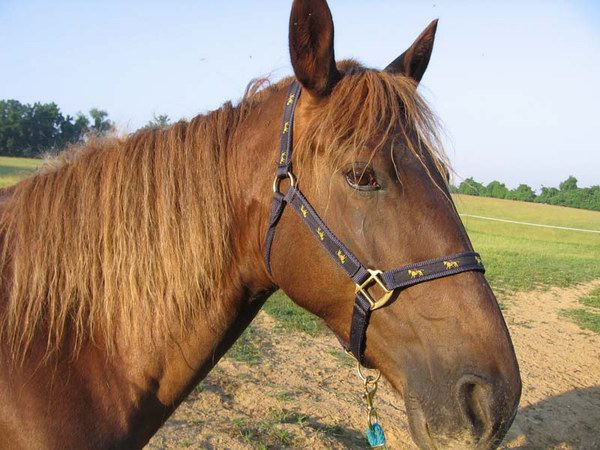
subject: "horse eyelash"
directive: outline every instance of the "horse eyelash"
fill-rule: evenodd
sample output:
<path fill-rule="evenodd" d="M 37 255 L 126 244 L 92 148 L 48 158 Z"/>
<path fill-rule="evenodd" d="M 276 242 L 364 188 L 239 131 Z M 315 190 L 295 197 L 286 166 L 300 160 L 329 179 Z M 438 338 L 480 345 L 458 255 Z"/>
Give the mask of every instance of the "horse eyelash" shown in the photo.
<path fill-rule="evenodd" d="M 382 189 L 378 181 L 374 170 L 368 166 L 361 167 L 360 165 L 355 165 L 345 172 L 345 178 L 350 187 L 357 190 L 364 191 L 376 191 Z"/>

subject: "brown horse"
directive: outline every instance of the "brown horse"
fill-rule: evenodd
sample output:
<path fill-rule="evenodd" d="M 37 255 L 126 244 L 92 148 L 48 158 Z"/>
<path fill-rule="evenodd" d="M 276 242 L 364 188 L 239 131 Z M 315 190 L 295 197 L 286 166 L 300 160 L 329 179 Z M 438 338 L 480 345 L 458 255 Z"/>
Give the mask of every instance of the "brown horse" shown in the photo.
<path fill-rule="evenodd" d="M 355 286 L 335 265 L 295 214 L 286 210 L 280 220 L 271 253 L 271 276 L 263 258 L 282 114 L 291 78 L 266 88 L 254 87 L 239 105 L 225 104 L 221 109 L 162 130 L 141 131 L 126 138 L 94 141 L 67 153 L 39 173 L 2 192 L 0 207 L 2 242 L 0 301 L 0 449 L 85 449 L 142 447 L 251 322 L 268 296 L 280 287 L 297 303 L 317 315 L 342 339 L 348 341 Z M 294 122 L 294 169 L 304 193 L 330 227 L 366 265 L 384 269 L 470 250 L 471 245 L 448 194 L 444 158 L 436 137 L 435 121 L 416 89 L 430 60 L 436 25 L 434 21 L 410 47 L 383 72 L 365 68 L 354 62 L 334 63 L 332 18 L 325 0 L 295 0 L 290 23 L 290 49 L 295 76 L 303 87 Z M 364 360 L 378 368 L 404 398 L 414 439 L 421 448 L 492 448 L 502 439 L 515 414 L 522 386 L 510 337 L 492 292 L 481 273 L 467 272 L 401 290 L 387 307 L 372 313 Z"/>

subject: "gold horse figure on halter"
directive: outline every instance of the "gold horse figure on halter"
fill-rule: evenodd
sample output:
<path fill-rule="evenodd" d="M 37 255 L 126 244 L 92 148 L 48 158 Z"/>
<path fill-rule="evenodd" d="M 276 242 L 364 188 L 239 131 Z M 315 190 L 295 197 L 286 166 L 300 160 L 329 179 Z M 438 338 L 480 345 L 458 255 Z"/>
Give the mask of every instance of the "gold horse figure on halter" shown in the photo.
<path fill-rule="evenodd" d="M 411 277 L 411 279 L 415 279 L 415 278 L 424 276 L 424 271 L 419 269 L 417 270 L 408 270 L 408 273 Z"/>
<path fill-rule="evenodd" d="M 452 269 L 457 268 L 459 267 L 459 263 L 456 261 L 444 261 L 443 263 L 446 269 L 448 270 Z"/>
<path fill-rule="evenodd" d="M 347 259 L 347 256 L 341 251 L 343 250 L 338 250 L 337 255 L 338 258 L 342 264 L 346 264 L 345 263 Z"/>
<path fill-rule="evenodd" d="M 308 211 L 304 205 L 301 205 L 300 208 L 300 210 L 304 218 L 306 218 L 308 215 Z"/>
<path fill-rule="evenodd" d="M 319 227 L 318 227 L 316 231 L 316 232 L 322 242 L 325 238 L 325 234 L 323 230 Z"/>

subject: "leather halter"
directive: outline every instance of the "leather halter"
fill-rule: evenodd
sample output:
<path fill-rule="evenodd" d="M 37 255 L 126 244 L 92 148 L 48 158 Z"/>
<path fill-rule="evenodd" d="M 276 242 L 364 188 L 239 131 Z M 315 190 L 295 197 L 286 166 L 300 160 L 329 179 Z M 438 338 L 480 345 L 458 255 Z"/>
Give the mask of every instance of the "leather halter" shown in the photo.
<path fill-rule="evenodd" d="M 273 197 L 266 240 L 265 259 L 267 270 L 271 275 L 271 266 L 270 255 L 277 224 L 282 215 L 286 205 L 290 204 L 313 235 L 338 266 L 352 279 L 356 286 L 356 295 L 350 333 L 350 342 L 346 349 L 363 365 L 367 329 L 371 313 L 387 304 L 390 300 L 395 290 L 400 290 L 420 283 L 469 271 L 485 272 L 480 256 L 474 252 L 465 252 L 424 261 L 383 272 L 366 268 L 326 225 L 298 188 L 292 170 L 293 125 L 295 109 L 301 92 L 301 85 L 296 80 L 291 85 L 285 107 L 277 171 L 273 186 Z M 367 290 L 376 285 L 385 293 L 379 298 L 375 298 Z M 290 185 L 285 194 L 279 191 L 280 182 L 289 178 Z"/>

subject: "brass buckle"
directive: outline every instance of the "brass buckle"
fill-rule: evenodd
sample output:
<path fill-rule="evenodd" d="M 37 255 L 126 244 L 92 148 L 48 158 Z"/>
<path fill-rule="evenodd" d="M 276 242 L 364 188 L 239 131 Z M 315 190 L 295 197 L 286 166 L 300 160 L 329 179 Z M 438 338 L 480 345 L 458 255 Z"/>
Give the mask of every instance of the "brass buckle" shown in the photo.
<path fill-rule="evenodd" d="M 280 193 L 280 189 L 279 191 L 281 181 L 287 178 L 289 178 L 291 187 L 296 187 L 296 179 L 294 175 L 290 172 L 288 171 L 286 176 L 282 178 L 276 176 L 273 183 L 273 192 L 276 193 Z"/>
<path fill-rule="evenodd" d="M 370 275 L 370 277 L 361 284 L 357 284 L 355 292 L 358 293 L 360 292 L 366 299 L 370 303 L 371 311 L 378 309 L 386 305 L 390 299 L 393 293 L 393 290 L 388 290 L 383 283 L 380 277 L 383 273 L 383 272 L 379 270 L 375 270 L 367 269 Z M 382 297 L 376 300 L 368 293 L 367 288 L 375 283 L 380 286 L 385 292 Z"/>

